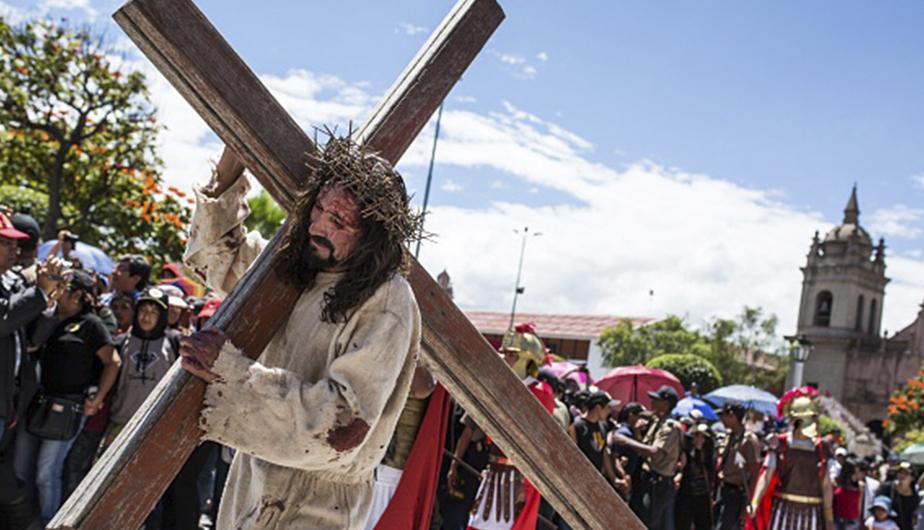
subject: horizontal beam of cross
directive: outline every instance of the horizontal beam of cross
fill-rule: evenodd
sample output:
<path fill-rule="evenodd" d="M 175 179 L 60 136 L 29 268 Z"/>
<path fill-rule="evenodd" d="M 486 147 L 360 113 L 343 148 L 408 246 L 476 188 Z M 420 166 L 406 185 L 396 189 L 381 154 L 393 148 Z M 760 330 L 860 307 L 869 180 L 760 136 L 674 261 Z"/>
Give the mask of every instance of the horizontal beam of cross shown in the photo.
<path fill-rule="evenodd" d="M 423 315 L 423 341 L 425 360 L 448 390 L 480 423 L 575 528 L 640 528 L 638 522 L 584 457 L 420 265 L 415 262 L 409 278 Z M 290 210 L 305 175 L 304 166 L 314 164 L 315 146 L 189 0 L 133 0 L 115 15 L 120 25 L 279 202 Z M 196 422 L 205 386 L 175 366 L 54 520 L 49 528 L 133 528 L 139 525 L 196 444 L 199 434 Z M 504 17 L 494 0 L 462 0 L 457 4 L 357 135 L 394 164 Z M 239 283 L 210 323 L 224 330 L 245 354 L 255 359 L 290 312 L 300 294 L 277 275 L 279 234 Z"/>

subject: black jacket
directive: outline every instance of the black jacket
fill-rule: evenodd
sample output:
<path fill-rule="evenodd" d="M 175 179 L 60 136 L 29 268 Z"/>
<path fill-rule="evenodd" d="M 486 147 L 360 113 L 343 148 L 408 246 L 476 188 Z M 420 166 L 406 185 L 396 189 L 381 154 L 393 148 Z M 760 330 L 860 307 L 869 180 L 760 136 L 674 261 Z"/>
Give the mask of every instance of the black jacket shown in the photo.
<path fill-rule="evenodd" d="M 8 271 L 0 277 L 0 419 L 12 419 L 18 406 L 23 412 L 37 385 L 34 358 L 28 354 L 25 327 L 39 316 L 46 307 L 46 298 L 37 287 L 26 287 L 21 277 Z M 16 389 L 16 338 L 18 334 L 20 343 L 20 367 L 19 371 L 21 390 L 18 403 Z"/>

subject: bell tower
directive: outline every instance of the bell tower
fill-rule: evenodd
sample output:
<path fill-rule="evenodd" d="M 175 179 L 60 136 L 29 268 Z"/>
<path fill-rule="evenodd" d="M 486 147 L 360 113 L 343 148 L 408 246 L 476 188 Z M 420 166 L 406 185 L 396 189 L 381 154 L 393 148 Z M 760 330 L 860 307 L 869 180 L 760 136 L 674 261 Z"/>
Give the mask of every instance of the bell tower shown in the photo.
<path fill-rule="evenodd" d="M 822 392 L 830 391 L 836 398 L 840 398 L 847 352 L 854 343 L 879 341 L 885 287 L 889 280 L 885 275 L 885 243 L 881 238 L 876 246 L 867 232 L 860 224 L 857 190 L 855 185 L 846 206 L 842 223 L 831 230 L 821 239 L 817 231 L 814 235 L 803 271 L 803 284 L 799 311 L 797 335 L 805 334 L 815 347 L 805 366 L 805 383 L 816 383 Z"/>

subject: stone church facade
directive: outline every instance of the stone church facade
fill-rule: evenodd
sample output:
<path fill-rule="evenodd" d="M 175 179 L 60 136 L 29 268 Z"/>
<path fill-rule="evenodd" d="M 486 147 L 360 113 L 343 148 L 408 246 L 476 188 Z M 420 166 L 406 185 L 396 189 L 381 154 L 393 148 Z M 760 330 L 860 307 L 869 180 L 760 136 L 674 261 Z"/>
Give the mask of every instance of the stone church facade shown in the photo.
<path fill-rule="evenodd" d="M 880 328 L 887 283 L 884 239 L 874 244 L 866 230 L 860 225 L 857 194 L 855 186 L 845 208 L 843 222 L 834 228 L 821 239 L 818 232 L 814 235 L 803 271 L 803 285 L 799 311 L 797 335 L 805 334 L 813 344 L 813 350 L 805 365 L 803 382 L 813 385 L 843 403 L 850 411 L 877 431 L 891 393 L 921 368 L 924 361 L 924 308 L 915 321 L 891 337 L 887 337 Z"/>

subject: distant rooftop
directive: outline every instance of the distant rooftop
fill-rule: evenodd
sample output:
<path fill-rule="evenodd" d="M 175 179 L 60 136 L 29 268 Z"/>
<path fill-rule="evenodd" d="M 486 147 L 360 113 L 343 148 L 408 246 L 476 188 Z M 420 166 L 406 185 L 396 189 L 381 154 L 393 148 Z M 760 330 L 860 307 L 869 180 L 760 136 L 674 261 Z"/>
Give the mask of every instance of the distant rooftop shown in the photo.
<path fill-rule="evenodd" d="M 627 317 L 607 315 L 569 315 L 517 313 L 514 323 L 533 322 L 540 337 L 547 337 L 581 339 L 596 339 L 606 329 L 615 325 L 623 320 L 629 320 L 636 326 L 648 324 L 657 319 L 646 317 Z M 510 320 L 510 313 L 479 311 L 465 311 L 466 315 L 480 332 L 484 334 L 502 334 L 507 331 Z"/>

